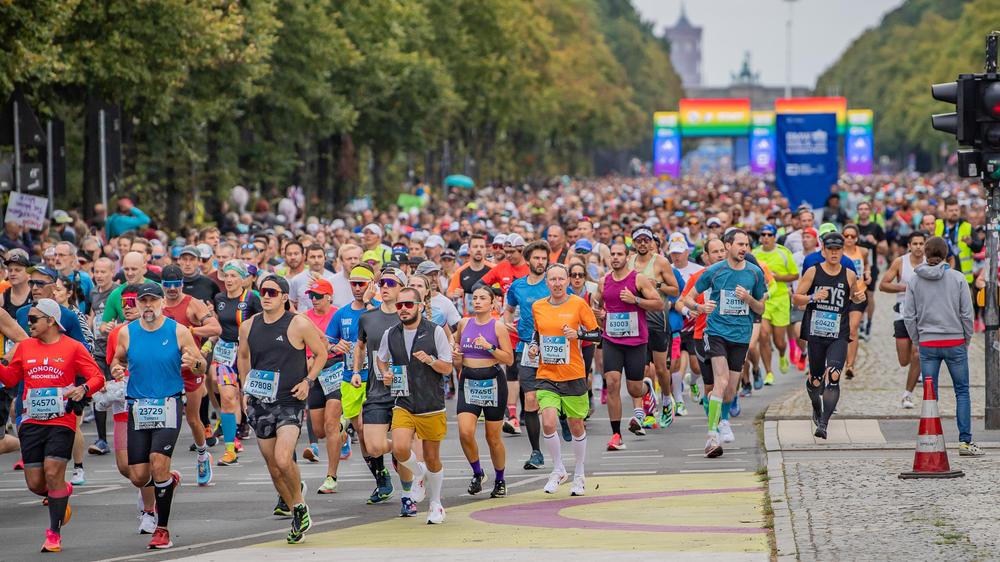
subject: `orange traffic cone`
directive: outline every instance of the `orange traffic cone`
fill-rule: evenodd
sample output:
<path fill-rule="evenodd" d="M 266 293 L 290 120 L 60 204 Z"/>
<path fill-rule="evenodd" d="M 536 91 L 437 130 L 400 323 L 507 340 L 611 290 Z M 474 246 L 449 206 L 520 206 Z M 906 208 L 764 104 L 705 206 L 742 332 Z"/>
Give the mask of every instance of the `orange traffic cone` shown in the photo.
<path fill-rule="evenodd" d="M 924 394 L 916 448 L 912 472 L 899 473 L 899 478 L 903 479 L 924 478 L 953 478 L 966 476 L 962 470 L 951 470 L 947 456 L 941 422 L 938 412 L 937 399 L 932 378 L 927 375 L 924 379 Z"/>

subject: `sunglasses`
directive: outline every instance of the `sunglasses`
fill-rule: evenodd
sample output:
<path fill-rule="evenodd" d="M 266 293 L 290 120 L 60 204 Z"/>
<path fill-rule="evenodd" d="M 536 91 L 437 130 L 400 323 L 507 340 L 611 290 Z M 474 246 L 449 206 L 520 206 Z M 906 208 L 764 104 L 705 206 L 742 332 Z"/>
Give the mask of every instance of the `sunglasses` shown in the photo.
<path fill-rule="evenodd" d="M 50 285 L 54 283 L 54 281 L 33 280 L 29 280 L 27 284 L 31 287 L 44 287 Z"/>
<path fill-rule="evenodd" d="M 763 232 L 759 234 L 760 239 L 761 238 L 766 237 L 774 237 L 774 234 L 769 232 Z"/>
<path fill-rule="evenodd" d="M 277 297 L 283 293 L 280 289 L 274 288 L 261 288 L 260 291 L 261 295 L 266 297 L 273 298 Z"/>
<path fill-rule="evenodd" d="M 494 250 L 498 250 L 503 249 L 503 245 L 501 244 L 493 244 L 492 247 Z"/>
<path fill-rule="evenodd" d="M 317 300 L 321 299 L 327 295 L 319 293 L 314 292 L 310 292 L 309 291 L 308 296 L 310 300 Z"/>
<path fill-rule="evenodd" d="M 711 224 L 707 226 L 710 228 L 721 228 L 721 225 L 719 224 Z"/>
<path fill-rule="evenodd" d="M 366 260 L 365 264 L 366 263 L 374 268 L 379 262 L 376 260 Z"/>
<path fill-rule="evenodd" d="M 648 237 L 643 236 L 638 238 L 633 239 L 633 242 L 637 244 L 643 243 L 647 243 L 652 241 L 652 239 Z"/>
<path fill-rule="evenodd" d="M 369 282 L 367 281 L 350 281 L 350 285 L 353 287 L 364 287 L 368 286 Z"/>
<path fill-rule="evenodd" d="M 122 304 L 123 308 L 137 308 L 137 297 L 123 297 Z"/>
<path fill-rule="evenodd" d="M 845 239 L 856 239 L 859 238 L 855 235 L 845 235 L 847 234 L 843 235 Z"/>
<path fill-rule="evenodd" d="M 47 316 L 41 315 L 30 315 L 29 313 L 28 318 L 29 324 L 33 324 L 45 318 L 47 318 Z"/>
<path fill-rule="evenodd" d="M 241 246 L 241 250 L 258 250 L 258 247 L 252 244 L 245 244 Z"/>
<path fill-rule="evenodd" d="M 571 276 L 569 277 L 576 279 L 581 279 L 586 277 L 586 273 L 573 273 L 569 275 Z"/>
<path fill-rule="evenodd" d="M 166 289 L 178 289 L 183 287 L 183 280 L 170 280 L 168 281 L 163 281 L 162 286 Z"/>
<path fill-rule="evenodd" d="M 379 282 L 379 286 L 385 288 L 394 288 L 400 285 L 400 283 L 393 279 L 381 279 Z"/>
<path fill-rule="evenodd" d="M 417 304 L 420 304 L 415 301 L 399 301 L 395 304 L 397 311 L 406 310 L 410 310 L 414 309 Z"/>

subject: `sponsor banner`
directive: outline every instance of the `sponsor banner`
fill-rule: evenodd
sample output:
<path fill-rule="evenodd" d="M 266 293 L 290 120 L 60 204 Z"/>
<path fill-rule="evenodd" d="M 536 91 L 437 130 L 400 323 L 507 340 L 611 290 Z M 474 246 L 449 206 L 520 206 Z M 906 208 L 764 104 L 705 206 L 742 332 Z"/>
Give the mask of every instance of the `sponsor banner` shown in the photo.
<path fill-rule="evenodd" d="M 816 209 L 823 207 L 838 178 L 838 137 L 835 113 L 809 114 L 779 114 L 776 119 L 776 183 L 778 188 L 789 200 L 790 207 L 795 208 L 806 202 Z"/>
<path fill-rule="evenodd" d="M 754 111 L 751 116 L 750 143 L 750 169 L 753 174 L 769 174 L 775 172 L 775 112 L 759 111 Z"/>
<path fill-rule="evenodd" d="M 681 132 L 686 137 L 729 136 L 747 136 L 749 132 L 751 115 L 750 102 L 749 98 L 736 98 L 732 99 L 681 99 L 679 103 L 680 123 Z"/>
<path fill-rule="evenodd" d="M 775 100 L 775 112 L 779 114 L 809 114 L 832 113 L 836 114 L 838 136 L 845 134 L 847 108 L 847 101 L 845 97 L 838 97 L 779 98 Z"/>
<path fill-rule="evenodd" d="M 845 169 L 847 173 L 862 175 L 871 175 L 873 170 L 873 111 L 866 109 L 859 109 L 847 111 L 847 134 L 845 144 Z"/>
<path fill-rule="evenodd" d="M 677 112 L 655 112 L 654 117 L 653 153 L 654 163 L 653 172 L 655 176 L 668 176 L 674 178 L 680 177 L 681 171 L 681 135 L 678 127 L 679 119 Z"/>

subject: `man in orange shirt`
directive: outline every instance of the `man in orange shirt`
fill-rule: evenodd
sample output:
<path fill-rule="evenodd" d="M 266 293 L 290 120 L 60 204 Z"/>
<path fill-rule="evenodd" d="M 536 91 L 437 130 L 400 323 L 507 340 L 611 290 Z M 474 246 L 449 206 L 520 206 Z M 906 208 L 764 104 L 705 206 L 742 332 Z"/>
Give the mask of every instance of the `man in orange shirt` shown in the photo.
<path fill-rule="evenodd" d="M 599 341 L 600 335 L 594 312 L 583 298 L 568 293 L 568 268 L 562 264 L 552 264 L 546 272 L 546 283 L 550 293 L 548 298 L 535 301 L 532 306 L 532 313 L 536 324 L 534 337 L 526 352 L 533 358 L 537 356 L 539 364 L 536 374 L 537 399 L 542 418 L 542 430 L 544 442 L 553 461 L 553 470 L 543 491 L 554 494 L 559 485 L 569 478 L 561 458 L 561 445 L 556 431 L 559 411 L 565 412 L 572 437 L 575 465 L 571 496 L 582 496 L 585 492 L 584 466 L 587 439 L 584 420 L 589 411 L 588 387 L 580 343 L 581 337 L 590 341 Z"/>

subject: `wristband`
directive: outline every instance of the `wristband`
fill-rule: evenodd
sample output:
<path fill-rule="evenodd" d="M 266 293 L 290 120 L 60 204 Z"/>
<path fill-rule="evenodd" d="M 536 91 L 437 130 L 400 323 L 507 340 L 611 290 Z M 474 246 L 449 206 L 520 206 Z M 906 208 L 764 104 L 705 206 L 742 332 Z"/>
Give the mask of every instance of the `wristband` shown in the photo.
<path fill-rule="evenodd" d="M 681 310 L 681 314 L 686 317 L 688 317 L 689 316 L 691 311 L 690 310 L 687 306 L 682 306 Z"/>

